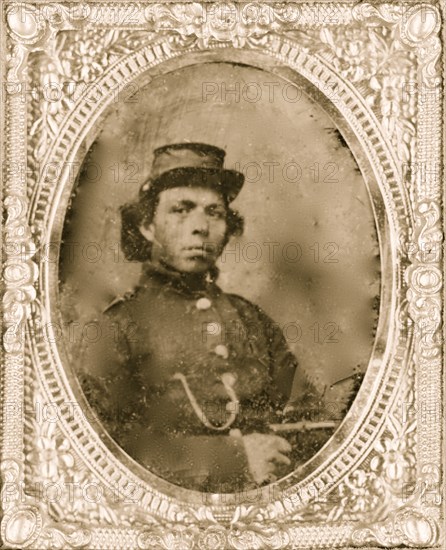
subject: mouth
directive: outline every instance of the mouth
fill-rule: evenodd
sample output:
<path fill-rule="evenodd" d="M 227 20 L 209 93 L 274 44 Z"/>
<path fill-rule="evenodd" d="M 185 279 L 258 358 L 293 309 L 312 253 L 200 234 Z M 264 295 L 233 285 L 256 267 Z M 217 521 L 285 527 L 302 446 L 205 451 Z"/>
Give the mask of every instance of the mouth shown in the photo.
<path fill-rule="evenodd" d="M 188 247 L 184 247 L 183 249 L 185 256 L 191 260 L 203 260 L 207 255 L 207 254 L 203 246 L 190 246 Z"/>
<path fill-rule="evenodd" d="M 210 243 L 205 243 L 201 245 L 196 245 L 185 247 L 183 249 L 184 251 L 189 252 L 204 254 L 211 254 L 214 250 L 214 246 Z"/>
<path fill-rule="evenodd" d="M 195 245 L 182 248 L 187 259 L 191 261 L 203 261 L 208 262 L 213 256 L 214 249 L 212 246 L 200 245 L 202 246 Z"/>

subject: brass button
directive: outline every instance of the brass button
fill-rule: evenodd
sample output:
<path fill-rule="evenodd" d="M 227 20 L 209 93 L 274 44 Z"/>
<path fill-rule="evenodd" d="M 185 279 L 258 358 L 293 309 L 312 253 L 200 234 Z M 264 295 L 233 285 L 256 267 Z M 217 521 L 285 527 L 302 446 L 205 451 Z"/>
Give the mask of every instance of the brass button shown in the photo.
<path fill-rule="evenodd" d="M 222 344 L 218 344 L 214 349 L 215 354 L 225 359 L 227 359 L 229 355 L 229 351 L 226 345 Z"/>
<path fill-rule="evenodd" d="M 200 297 L 196 302 L 196 308 L 200 310 L 206 310 L 210 308 L 212 304 L 211 305 L 211 301 L 208 298 L 204 297 Z"/>
<path fill-rule="evenodd" d="M 206 329 L 207 333 L 214 336 L 220 334 L 222 329 L 221 324 L 217 322 L 209 322 L 208 324 L 207 322 Z"/>

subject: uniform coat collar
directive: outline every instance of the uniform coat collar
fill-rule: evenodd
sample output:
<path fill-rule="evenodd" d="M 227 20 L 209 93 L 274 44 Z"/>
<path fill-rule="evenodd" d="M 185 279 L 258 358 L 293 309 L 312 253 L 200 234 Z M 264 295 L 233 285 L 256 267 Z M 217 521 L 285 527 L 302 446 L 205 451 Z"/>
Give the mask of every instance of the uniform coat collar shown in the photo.
<path fill-rule="evenodd" d="M 158 265 L 153 264 L 150 260 L 143 264 L 143 268 L 139 286 L 151 286 L 155 283 L 160 285 L 169 287 L 186 294 L 190 294 L 203 293 L 204 291 L 217 290 L 218 288 L 215 282 L 219 275 L 219 271 L 217 267 L 207 272 L 197 274 L 195 273 L 187 273 L 178 271 L 166 264 Z"/>

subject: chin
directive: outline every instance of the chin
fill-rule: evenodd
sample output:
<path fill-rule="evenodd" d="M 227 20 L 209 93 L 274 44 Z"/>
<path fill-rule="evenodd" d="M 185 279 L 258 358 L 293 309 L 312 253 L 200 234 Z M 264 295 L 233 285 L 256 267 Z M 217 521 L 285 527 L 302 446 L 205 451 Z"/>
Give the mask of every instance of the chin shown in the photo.
<path fill-rule="evenodd" d="M 188 273 L 201 273 L 209 271 L 213 267 L 214 263 L 210 263 L 201 259 L 200 260 L 192 259 L 188 261 L 181 262 L 181 266 L 176 267 L 180 271 Z"/>

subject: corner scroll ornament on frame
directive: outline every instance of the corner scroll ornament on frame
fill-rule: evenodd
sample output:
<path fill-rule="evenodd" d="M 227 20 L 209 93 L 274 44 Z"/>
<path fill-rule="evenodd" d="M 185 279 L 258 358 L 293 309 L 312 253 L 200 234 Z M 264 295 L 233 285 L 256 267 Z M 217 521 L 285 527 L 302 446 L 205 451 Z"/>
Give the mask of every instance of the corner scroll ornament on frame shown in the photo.
<path fill-rule="evenodd" d="M 9 55 L 6 83 L 8 118 L 4 240 L 5 244 L 4 275 L 4 419 L 12 420 L 2 431 L 3 516 L 2 539 L 12 547 L 101 547 L 116 536 L 120 546 L 181 548 L 282 548 L 299 544 L 308 549 L 320 543 L 325 547 L 357 546 L 369 543 L 385 546 L 440 547 L 441 489 L 434 499 L 425 496 L 441 486 L 441 449 L 438 435 L 441 431 L 441 411 L 437 411 L 442 365 L 441 327 L 442 295 L 441 250 L 442 242 L 440 170 L 441 148 L 441 79 L 437 63 L 441 54 L 439 9 L 433 4 L 261 3 L 95 4 L 6 4 Z M 34 478 L 42 458 L 24 448 L 25 433 L 16 410 L 11 416 L 10 403 L 25 403 L 24 383 L 30 381 L 22 334 L 39 296 L 36 290 L 39 272 L 35 254 L 45 235 L 44 222 L 37 216 L 29 221 L 40 172 L 71 112 L 81 106 L 90 87 L 115 64 L 128 57 L 136 67 L 143 64 L 141 49 L 154 43 L 167 58 L 196 50 L 201 51 L 219 47 L 271 51 L 290 59 L 303 53 L 319 60 L 360 95 L 370 115 L 377 120 L 383 140 L 390 144 L 391 154 L 403 185 L 402 195 L 410 216 L 406 233 L 397 235 L 396 247 L 402 252 L 400 289 L 407 300 L 400 304 L 401 317 L 412 324 L 413 353 L 408 359 L 398 394 L 377 438 L 354 469 L 303 508 L 283 513 L 283 503 L 276 502 L 265 512 L 253 506 L 239 506 L 222 522 L 209 509 L 187 510 L 170 523 L 137 506 L 125 519 L 116 503 L 72 511 L 71 522 L 63 519 L 63 511 L 51 510 L 25 489 L 24 464 L 28 460 Z M 46 471 L 62 478 L 82 476 L 89 482 L 97 482 L 57 425 L 41 425 L 32 422 L 30 441 L 51 452 Z M 332 77 L 320 90 L 335 103 L 340 84 Z M 55 89 L 57 96 L 38 97 L 31 87 Z M 97 520 L 91 528 L 81 527 L 93 510 Z M 41 386 L 35 381 L 31 399 L 37 399 Z M 29 102 L 21 100 L 31 82 Z M 415 487 L 410 498 L 401 488 Z M 425 410 L 430 416 L 425 423 L 419 413 Z M 408 403 L 417 412 L 408 414 Z M 30 166 L 34 175 L 20 168 Z M 274 49 L 281 39 L 279 53 Z"/>

